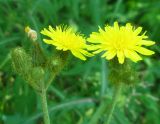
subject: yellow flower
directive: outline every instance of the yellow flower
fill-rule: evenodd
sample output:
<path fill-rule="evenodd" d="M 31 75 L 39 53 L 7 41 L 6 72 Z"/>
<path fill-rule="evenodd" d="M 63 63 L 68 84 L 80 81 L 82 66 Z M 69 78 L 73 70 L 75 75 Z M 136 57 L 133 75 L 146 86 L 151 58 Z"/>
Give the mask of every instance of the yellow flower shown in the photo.
<path fill-rule="evenodd" d="M 150 46 L 155 44 L 155 42 L 148 40 L 148 36 L 145 35 L 146 32 L 142 34 L 141 35 L 142 27 L 135 28 L 129 23 L 126 24 L 126 26 L 121 26 L 121 28 L 118 24 L 118 22 L 114 22 L 114 26 L 109 26 L 107 25 L 104 29 L 99 28 L 99 32 L 93 32 L 88 39 L 89 43 L 90 42 L 95 44 L 89 47 L 90 50 L 95 50 L 93 53 L 97 54 L 103 51 L 105 53 L 101 56 L 104 57 L 108 60 L 112 60 L 116 55 L 118 58 L 119 63 L 122 64 L 124 63 L 125 57 L 130 59 L 135 62 L 136 62 L 143 59 L 141 57 L 138 53 L 142 54 L 143 55 L 150 55 L 154 54 L 154 51 L 149 50 L 143 47 L 144 46 Z"/>
<path fill-rule="evenodd" d="M 45 27 L 41 32 L 42 34 L 47 36 L 51 38 L 49 39 L 43 39 L 44 42 L 48 44 L 55 45 L 57 50 L 61 50 L 65 51 L 70 50 L 73 55 L 78 58 L 82 60 L 86 60 L 86 57 L 84 56 L 88 56 L 89 57 L 93 55 L 86 50 L 88 45 L 86 44 L 86 40 L 83 36 L 83 35 L 77 32 L 76 33 L 72 27 L 62 26 L 57 26 L 54 28 L 53 29 L 50 25 L 48 31 Z"/>

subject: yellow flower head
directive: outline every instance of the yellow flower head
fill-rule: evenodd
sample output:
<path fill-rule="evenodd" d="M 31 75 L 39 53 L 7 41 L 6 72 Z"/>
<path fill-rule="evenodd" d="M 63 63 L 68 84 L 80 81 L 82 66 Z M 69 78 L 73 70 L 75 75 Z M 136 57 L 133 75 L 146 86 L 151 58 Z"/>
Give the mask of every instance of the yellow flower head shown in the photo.
<path fill-rule="evenodd" d="M 41 32 L 42 34 L 47 36 L 51 38 L 49 39 L 43 39 L 44 42 L 48 44 L 55 45 L 57 50 L 61 50 L 65 51 L 70 50 L 73 55 L 78 58 L 82 60 L 86 60 L 86 57 L 84 56 L 88 56 L 89 57 L 93 55 L 87 51 L 86 52 L 87 47 L 86 40 L 83 36 L 83 35 L 77 32 L 76 33 L 72 27 L 62 26 L 57 26 L 54 28 L 53 29 L 50 25 L 48 31 L 45 27 Z"/>
<path fill-rule="evenodd" d="M 154 54 L 154 52 L 143 47 L 144 46 L 150 46 L 155 44 L 155 42 L 151 41 L 149 41 L 147 35 L 146 37 L 145 33 L 141 34 L 142 28 L 142 27 L 135 28 L 129 23 L 126 24 L 126 26 L 121 26 L 121 28 L 118 24 L 118 22 L 115 22 L 113 27 L 107 25 L 104 30 L 100 28 L 99 27 L 99 32 L 93 32 L 88 39 L 89 43 L 90 42 L 95 44 L 89 47 L 90 50 L 95 50 L 94 52 L 95 54 L 104 51 L 104 54 L 101 56 L 104 57 L 108 60 L 112 60 L 116 55 L 118 58 L 119 63 L 122 64 L 124 63 L 125 57 L 130 59 L 135 62 L 136 62 L 143 59 L 137 54 L 139 53 L 143 55 L 150 55 Z"/>

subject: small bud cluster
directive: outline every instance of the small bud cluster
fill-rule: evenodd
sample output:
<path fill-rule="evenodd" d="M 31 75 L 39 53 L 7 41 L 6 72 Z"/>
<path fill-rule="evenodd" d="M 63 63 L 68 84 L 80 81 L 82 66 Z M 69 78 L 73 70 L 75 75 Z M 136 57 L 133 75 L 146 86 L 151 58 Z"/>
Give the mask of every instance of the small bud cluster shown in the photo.
<path fill-rule="evenodd" d="M 46 90 L 50 84 L 55 76 L 62 70 L 66 62 L 68 54 L 62 54 L 60 53 L 53 56 L 49 57 L 46 56 L 43 50 L 40 46 L 38 42 L 32 42 L 31 41 L 32 45 L 28 53 L 27 51 L 23 48 L 22 47 L 18 47 L 12 50 L 11 54 L 12 60 L 12 64 L 15 71 L 31 86 L 37 91 L 40 92 L 41 90 L 42 84 L 42 82 L 45 86 Z M 28 27 L 25 30 L 33 41 L 33 37 L 29 34 L 34 31 Z M 44 83 L 45 81 L 45 84 Z"/>

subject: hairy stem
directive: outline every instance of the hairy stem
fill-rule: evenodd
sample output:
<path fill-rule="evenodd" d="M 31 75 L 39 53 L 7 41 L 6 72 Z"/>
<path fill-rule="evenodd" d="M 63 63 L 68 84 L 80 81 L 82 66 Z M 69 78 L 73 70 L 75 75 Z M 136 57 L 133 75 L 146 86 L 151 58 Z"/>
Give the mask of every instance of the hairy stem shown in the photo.
<path fill-rule="evenodd" d="M 41 99 L 43 112 L 44 122 L 46 124 L 50 124 L 50 120 L 49 116 L 47 103 L 46 94 L 46 90 L 43 85 L 42 88 Z"/>
<path fill-rule="evenodd" d="M 122 84 L 119 84 L 119 86 L 118 84 L 114 90 L 114 92 L 111 106 L 108 113 L 108 117 L 106 122 L 103 124 L 110 124 L 111 119 L 112 121 L 112 117 L 116 104 L 118 99 L 119 99 L 121 92 L 122 88 Z"/>

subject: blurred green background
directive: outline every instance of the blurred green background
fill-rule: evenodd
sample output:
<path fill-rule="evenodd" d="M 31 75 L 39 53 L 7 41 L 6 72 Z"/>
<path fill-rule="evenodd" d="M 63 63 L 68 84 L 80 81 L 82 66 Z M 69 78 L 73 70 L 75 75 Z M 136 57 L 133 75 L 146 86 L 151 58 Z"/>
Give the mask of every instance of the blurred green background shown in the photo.
<path fill-rule="evenodd" d="M 48 49 L 48 46 L 42 42 L 42 37 L 39 33 L 44 27 L 48 27 L 50 25 L 54 26 L 60 24 L 66 24 L 76 26 L 79 31 L 83 32 L 86 36 L 93 31 L 97 31 L 97 26 L 104 26 L 104 24 L 113 24 L 114 20 L 124 24 L 129 21 L 136 26 L 142 26 L 144 30 L 147 30 L 147 35 L 154 41 L 156 41 L 156 45 L 152 48 L 156 53 L 153 57 L 145 58 L 144 56 L 144 60 L 135 65 L 139 77 L 139 81 L 134 87 L 126 88 L 125 92 L 120 101 L 113 116 L 114 118 L 111 124 L 160 124 L 160 103 L 159 99 L 160 93 L 160 43 L 159 45 L 160 37 L 160 0 L 0 0 L 0 124 L 42 124 L 42 117 L 40 100 L 36 95 L 32 88 L 31 89 L 22 78 L 16 75 L 12 68 L 10 58 L 10 51 L 17 46 L 21 46 L 25 47 L 29 44 L 28 39 L 24 31 L 24 27 L 28 25 L 38 32 L 38 40 L 44 49 Z M 81 61 L 73 57 L 70 58 L 70 61 L 63 71 L 56 77 L 48 91 L 48 102 L 52 123 L 57 124 L 86 124 L 87 120 L 90 119 L 101 98 L 107 93 L 107 97 L 109 101 L 111 100 L 112 92 L 107 76 L 108 72 L 106 59 L 105 61 L 98 56 L 91 58 L 84 62 Z"/>

